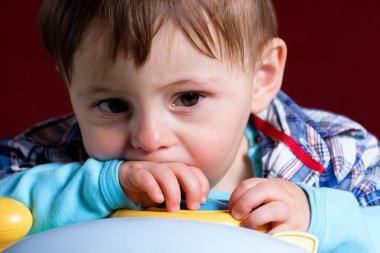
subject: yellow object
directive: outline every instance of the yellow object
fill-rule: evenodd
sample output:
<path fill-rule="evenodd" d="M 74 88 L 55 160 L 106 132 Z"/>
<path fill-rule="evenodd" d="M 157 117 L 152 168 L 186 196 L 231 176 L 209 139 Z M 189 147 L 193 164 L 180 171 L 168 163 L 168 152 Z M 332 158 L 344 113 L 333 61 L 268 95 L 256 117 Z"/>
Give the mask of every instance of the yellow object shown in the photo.
<path fill-rule="evenodd" d="M 301 232 L 293 231 L 289 231 L 285 232 L 282 232 L 276 233 L 272 236 L 283 240 L 296 245 L 309 251 L 313 253 L 316 253 L 318 248 L 318 239 L 314 236 L 310 234 Z"/>
<path fill-rule="evenodd" d="M 168 218 L 176 218 L 185 219 L 206 221 L 225 224 L 235 226 L 241 226 L 241 221 L 237 220 L 230 214 L 228 210 L 181 210 L 177 213 L 172 213 L 160 208 L 149 208 L 143 211 L 135 210 L 120 209 L 113 213 L 111 217 L 145 217 Z M 256 229 L 261 232 L 266 232 L 268 231 L 267 227 L 263 226 Z"/>
<path fill-rule="evenodd" d="M 26 206 L 16 200 L 0 197 L 0 251 L 1 251 L 15 242 L 23 238 L 29 231 L 33 222 L 32 214 Z M 237 220 L 231 216 L 228 210 L 182 210 L 177 213 L 171 213 L 159 208 L 150 208 L 143 211 L 120 209 L 113 213 L 111 217 L 145 217 L 168 218 L 175 218 L 206 221 L 235 226 L 240 226 L 242 225 L 241 221 Z M 314 236 L 306 233 L 291 231 L 273 234 L 273 236 L 279 239 L 286 241 L 309 251 L 309 252 L 316 253 L 318 246 L 318 239 Z M 269 228 L 265 226 L 263 226 L 256 229 L 261 232 L 267 232 Z"/>
<path fill-rule="evenodd" d="M 206 221 L 225 224 L 235 226 L 240 226 L 242 225 L 241 221 L 237 220 L 230 214 L 228 210 L 182 210 L 177 213 L 172 213 L 162 209 L 156 208 L 149 208 L 146 210 L 141 211 L 139 210 L 133 210 L 121 209 L 113 213 L 111 217 L 143 217 L 166 218 L 176 218 L 185 219 Z M 317 252 L 318 245 L 318 241 L 316 237 L 312 235 L 307 233 L 290 231 L 273 234 L 274 237 L 285 241 L 295 245 L 313 253 Z M 262 226 L 257 229 L 257 231 L 266 233 L 270 229 L 266 226 Z"/>
<path fill-rule="evenodd" d="M 32 225 L 33 221 L 32 214 L 26 206 L 19 202 L 15 200 L 7 198 L 0 198 L 0 252 L 11 244 L 23 238 L 29 231 Z"/>

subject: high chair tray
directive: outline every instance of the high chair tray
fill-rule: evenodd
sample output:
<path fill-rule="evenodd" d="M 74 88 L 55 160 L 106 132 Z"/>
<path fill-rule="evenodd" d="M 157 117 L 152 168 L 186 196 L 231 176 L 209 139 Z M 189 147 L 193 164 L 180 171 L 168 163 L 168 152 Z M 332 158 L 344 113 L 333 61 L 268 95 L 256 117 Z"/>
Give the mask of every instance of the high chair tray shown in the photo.
<path fill-rule="evenodd" d="M 3 253 L 81 253 L 85 252 L 98 253 L 118 252 L 133 253 L 154 253 L 158 252 L 173 253 L 203 253 L 216 252 L 220 253 L 235 252 L 265 253 L 269 252 L 288 253 L 306 253 L 307 251 L 266 234 L 248 229 L 220 224 L 201 221 L 167 218 L 113 218 L 91 221 L 62 227 L 31 236 L 6 249 Z"/>

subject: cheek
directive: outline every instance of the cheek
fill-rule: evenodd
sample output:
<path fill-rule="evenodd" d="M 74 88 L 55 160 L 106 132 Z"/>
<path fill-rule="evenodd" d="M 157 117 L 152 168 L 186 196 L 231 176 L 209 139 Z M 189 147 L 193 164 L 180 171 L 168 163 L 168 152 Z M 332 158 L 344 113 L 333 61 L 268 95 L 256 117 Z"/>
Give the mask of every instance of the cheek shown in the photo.
<path fill-rule="evenodd" d="M 226 101 L 218 112 L 215 112 L 212 117 L 210 117 L 207 124 L 200 129 L 198 139 L 195 135 L 193 138 L 197 138 L 199 143 L 196 152 L 199 159 L 198 161 L 202 161 L 201 168 L 209 179 L 211 184 L 214 185 L 221 180 L 230 168 L 236 157 L 237 152 L 239 149 L 247 124 L 250 114 L 250 98 L 241 93 L 240 100 Z"/>
<path fill-rule="evenodd" d="M 217 141 L 215 142 L 206 142 L 209 140 L 205 140 L 205 142 L 197 147 L 195 153 L 194 151 L 192 157 L 197 163 L 197 167 L 203 170 L 210 180 L 223 174 L 227 170 L 232 159 L 231 152 L 226 152 L 227 150 L 222 146 L 226 143 L 221 143 Z"/>
<path fill-rule="evenodd" d="M 104 130 L 94 129 L 87 129 L 82 131 L 82 135 L 83 141 L 86 151 L 90 157 L 94 157 L 100 160 L 121 159 L 125 146 L 126 141 L 120 134 L 115 131 Z"/>
<path fill-rule="evenodd" d="M 209 129 L 205 128 L 201 131 L 196 131 L 200 134 L 194 134 L 188 139 L 190 144 L 187 148 L 191 153 L 191 160 L 195 162 L 193 165 L 201 169 L 209 179 L 211 185 L 215 185 L 227 172 L 235 158 L 237 152 L 240 146 L 246 125 L 244 119 L 240 119 L 240 121 L 236 121 L 233 123 L 229 121 L 219 125 L 218 127 Z"/>

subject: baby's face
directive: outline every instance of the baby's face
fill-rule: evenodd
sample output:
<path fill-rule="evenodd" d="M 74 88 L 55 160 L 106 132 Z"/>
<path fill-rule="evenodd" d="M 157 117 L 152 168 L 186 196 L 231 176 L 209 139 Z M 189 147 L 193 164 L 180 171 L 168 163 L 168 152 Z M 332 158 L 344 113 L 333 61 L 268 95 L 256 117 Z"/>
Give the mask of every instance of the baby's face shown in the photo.
<path fill-rule="evenodd" d="M 210 181 L 211 186 L 217 184 L 230 168 L 236 157 L 237 152 L 242 143 L 245 129 L 251 111 L 252 75 L 233 67 L 229 63 L 209 58 L 195 49 L 180 32 L 176 31 L 168 33 L 168 25 L 163 26 L 154 38 L 151 54 L 146 63 L 140 68 L 136 69 L 133 61 L 122 56 L 104 72 L 105 57 L 104 53 L 104 38 L 100 37 L 101 31 L 93 24 L 85 35 L 74 58 L 73 78 L 69 88 L 72 104 L 80 125 L 85 148 L 89 155 L 102 160 L 119 159 L 138 161 L 171 162 L 179 162 L 202 169 Z"/>

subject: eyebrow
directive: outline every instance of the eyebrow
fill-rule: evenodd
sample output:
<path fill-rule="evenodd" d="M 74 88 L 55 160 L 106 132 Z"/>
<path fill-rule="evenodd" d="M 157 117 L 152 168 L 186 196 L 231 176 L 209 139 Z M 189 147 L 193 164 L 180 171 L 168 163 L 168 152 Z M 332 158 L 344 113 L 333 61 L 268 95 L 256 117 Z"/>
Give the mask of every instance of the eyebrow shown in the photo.
<path fill-rule="evenodd" d="M 166 88 L 171 86 L 180 85 L 184 85 L 190 83 L 194 84 L 197 86 L 199 86 L 207 84 L 212 84 L 216 83 L 217 79 L 215 76 L 211 76 L 213 77 L 206 77 L 208 78 L 202 77 L 195 77 L 183 78 L 179 80 L 163 85 L 162 88 Z"/>
<path fill-rule="evenodd" d="M 125 93 L 125 91 L 115 90 L 105 87 L 91 87 L 89 88 L 79 92 L 78 96 L 81 97 L 89 97 L 93 96 L 97 94 L 104 93 L 110 93 L 108 92 L 117 93 Z"/>
<path fill-rule="evenodd" d="M 207 84 L 216 84 L 216 78 L 214 76 L 206 78 L 202 78 L 198 77 L 194 78 L 188 77 L 190 78 L 185 78 L 164 84 L 163 86 L 158 87 L 158 89 L 163 90 L 168 88 L 172 86 L 180 86 L 185 85 L 190 83 L 195 86 L 201 86 Z M 109 88 L 102 86 L 95 86 L 96 85 L 89 87 L 89 88 L 79 92 L 79 96 L 82 97 L 89 97 L 102 93 L 129 93 L 124 90 L 118 90 Z"/>

